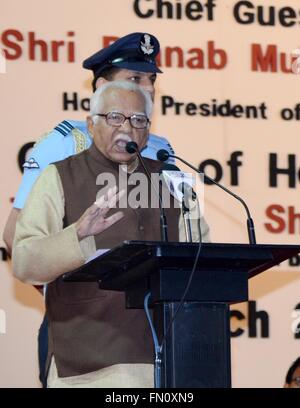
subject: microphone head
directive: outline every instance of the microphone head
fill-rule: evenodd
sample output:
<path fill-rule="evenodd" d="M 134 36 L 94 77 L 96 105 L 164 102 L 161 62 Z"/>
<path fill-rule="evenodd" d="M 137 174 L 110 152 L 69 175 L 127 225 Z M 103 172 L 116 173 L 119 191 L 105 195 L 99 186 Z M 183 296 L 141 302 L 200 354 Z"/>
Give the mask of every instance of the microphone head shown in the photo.
<path fill-rule="evenodd" d="M 133 141 L 131 141 L 126 144 L 126 151 L 130 154 L 136 153 L 139 150 L 138 147 L 137 143 Z"/>
<path fill-rule="evenodd" d="M 170 156 L 169 152 L 168 151 L 164 149 L 160 149 L 157 153 L 157 158 L 158 160 L 163 162 L 167 160 Z"/>

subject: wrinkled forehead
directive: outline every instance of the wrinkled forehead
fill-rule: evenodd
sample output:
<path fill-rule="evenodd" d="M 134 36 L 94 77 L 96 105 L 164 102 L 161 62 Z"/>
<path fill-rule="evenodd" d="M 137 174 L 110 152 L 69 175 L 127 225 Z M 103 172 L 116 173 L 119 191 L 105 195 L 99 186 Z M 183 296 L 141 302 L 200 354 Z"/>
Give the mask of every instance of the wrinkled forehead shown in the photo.
<path fill-rule="evenodd" d="M 140 92 L 131 90 L 119 89 L 114 89 L 110 88 L 105 91 L 102 96 L 103 100 L 103 107 L 107 112 L 110 111 L 120 112 L 127 111 L 134 112 L 145 113 L 146 109 L 146 102 L 144 96 Z"/>

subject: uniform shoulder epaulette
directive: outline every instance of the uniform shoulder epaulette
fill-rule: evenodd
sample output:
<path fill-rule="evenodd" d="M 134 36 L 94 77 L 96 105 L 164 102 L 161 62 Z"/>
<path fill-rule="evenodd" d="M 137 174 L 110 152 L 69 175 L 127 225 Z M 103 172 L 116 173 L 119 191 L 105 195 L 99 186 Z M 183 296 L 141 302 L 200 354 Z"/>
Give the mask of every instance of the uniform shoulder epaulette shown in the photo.
<path fill-rule="evenodd" d="M 75 142 L 75 154 L 77 154 L 87 149 L 88 147 L 87 138 L 85 134 L 77 128 L 73 128 L 72 130 L 72 134 Z"/>
<path fill-rule="evenodd" d="M 74 126 L 69 122 L 65 120 L 61 122 L 53 129 L 61 133 L 64 137 L 68 135 L 74 128 Z M 34 147 L 35 147 L 41 142 L 47 138 L 51 133 L 52 135 L 53 130 L 52 130 L 45 133 L 37 139 L 34 145 Z"/>
<path fill-rule="evenodd" d="M 74 128 L 74 127 L 69 121 L 65 120 L 61 122 L 53 129 L 59 132 L 64 136 L 67 136 Z"/>

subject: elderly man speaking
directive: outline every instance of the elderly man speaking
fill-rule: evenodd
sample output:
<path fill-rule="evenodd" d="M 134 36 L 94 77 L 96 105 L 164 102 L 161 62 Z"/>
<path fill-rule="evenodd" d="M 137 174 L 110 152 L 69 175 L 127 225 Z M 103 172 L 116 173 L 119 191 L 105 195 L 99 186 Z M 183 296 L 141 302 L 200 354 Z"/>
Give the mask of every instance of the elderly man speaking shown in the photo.
<path fill-rule="evenodd" d="M 91 100 L 91 114 L 88 118 L 88 127 L 94 142 L 88 150 L 47 167 L 36 182 L 18 221 L 13 249 L 13 268 L 15 276 L 23 281 L 31 283 L 48 283 L 46 294 L 46 311 L 49 321 L 48 387 L 153 387 L 153 349 L 150 331 L 143 310 L 126 310 L 123 293 L 100 290 L 97 283 L 65 283 L 60 276 L 81 266 L 96 249 L 113 247 L 125 240 L 160 240 L 159 208 L 130 207 L 118 208 L 118 201 L 130 194 L 130 185 L 127 191 L 111 188 L 98 198 L 97 177 L 105 173 L 113 175 L 118 186 L 120 172 L 126 172 L 126 177 L 133 173 L 145 173 L 135 154 L 131 155 L 126 150 L 126 143 L 133 140 L 141 150 L 146 144 L 149 131 L 152 103 L 148 93 L 136 85 L 123 81 L 115 81 L 106 84 L 95 92 Z M 169 240 L 179 241 L 179 224 L 180 212 L 171 199 L 171 206 L 165 210 L 169 228 Z M 151 173 L 159 173 L 160 163 L 145 158 L 146 165 Z M 207 240 L 208 228 L 203 223 L 203 240 Z"/>

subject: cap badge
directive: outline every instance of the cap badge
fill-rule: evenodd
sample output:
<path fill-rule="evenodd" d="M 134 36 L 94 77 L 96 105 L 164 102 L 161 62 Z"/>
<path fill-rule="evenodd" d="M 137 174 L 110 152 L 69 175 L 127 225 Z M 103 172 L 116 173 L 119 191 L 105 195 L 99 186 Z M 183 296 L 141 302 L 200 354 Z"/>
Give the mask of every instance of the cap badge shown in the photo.
<path fill-rule="evenodd" d="M 154 45 L 151 44 L 151 38 L 149 34 L 144 34 L 144 41 L 145 42 L 141 41 L 141 49 L 143 53 L 147 55 L 151 55 L 154 51 Z"/>

